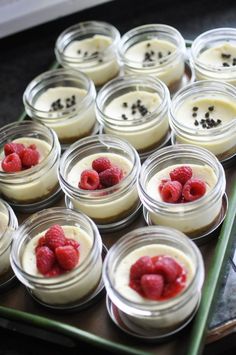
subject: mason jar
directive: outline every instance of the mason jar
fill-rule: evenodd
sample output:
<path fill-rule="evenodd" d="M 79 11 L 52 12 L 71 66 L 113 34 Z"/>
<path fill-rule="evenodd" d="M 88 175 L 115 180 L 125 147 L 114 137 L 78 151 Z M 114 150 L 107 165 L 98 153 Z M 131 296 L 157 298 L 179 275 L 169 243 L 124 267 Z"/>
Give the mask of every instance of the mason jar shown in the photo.
<path fill-rule="evenodd" d="M 117 46 L 120 39 L 120 33 L 115 27 L 108 23 L 100 21 L 87 21 L 79 23 L 68 28 L 60 34 L 56 42 L 55 48 L 55 52 L 57 60 L 64 68 L 71 68 L 83 72 L 91 78 L 96 86 L 102 85 L 113 78 L 118 75 L 120 70 L 117 58 Z"/>

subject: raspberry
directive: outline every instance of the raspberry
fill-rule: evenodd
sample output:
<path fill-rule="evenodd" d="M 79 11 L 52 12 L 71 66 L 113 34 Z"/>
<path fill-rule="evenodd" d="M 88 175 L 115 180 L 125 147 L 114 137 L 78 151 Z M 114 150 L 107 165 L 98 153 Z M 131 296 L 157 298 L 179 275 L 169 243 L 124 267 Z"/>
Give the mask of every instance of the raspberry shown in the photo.
<path fill-rule="evenodd" d="M 37 148 L 38 147 L 34 144 L 32 144 L 27 147 L 33 150 L 36 150 Z"/>
<path fill-rule="evenodd" d="M 4 145 L 4 150 L 5 156 L 7 156 L 13 153 L 15 153 L 19 155 L 20 157 L 21 155 L 25 149 L 25 148 L 24 144 L 18 143 L 8 143 Z"/>
<path fill-rule="evenodd" d="M 37 245 L 35 248 L 36 253 L 37 251 L 37 249 L 43 246 L 46 246 L 46 241 L 45 236 L 43 236 L 39 238 Z"/>
<path fill-rule="evenodd" d="M 187 166 L 183 166 L 176 168 L 169 173 L 170 177 L 172 181 L 177 181 L 181 183 L 183 186 L 192 176 L 192 171 L 191 167 Z"/>
<path fill-rule="evenodd" d="M 77 264 L 79 260 L 79 253 L 74 247 L 70 245 L 65 245 L 67 246 L 61 246 L 55 249 L 55 252 L 57 260 L 60 266 L 65 270 L 72 270 Z"/>
<path fill-rule="evenodd" d="M 99 174 L 101 184 L 105 187 L 110 187 L 115 185 L 119 183 L 123 176 L 123 172 L 122 171 L 119 167 L 113 166 L 113 167 L 108 169 L 104 171 Z"/>
<path fill-rule="evenodd" d="M 185 200 L 188 201 L 193 201 L 198 199 L 204 195 L 206 191 L 206 186 L 205 182 L 201 180 L 196 178 L 192 178 L 187 181 L 183 188 L 182 194 Z"/>
<path fill-rule="evenodd" d="M 95 159 L 92 163 L 92 167 L 95 171 L 99 173 L 108 169 L 112 167 L 112 165 L 109 159 L 104 157 L 102 157 Z"/>
<path fill-rule="evenodd" d="M 90 169 L 92 170 L 86 169 L 88 170 L 84 170 L 81 174 L 79 185 L 80 188 L 86 190 L 96 190 L 98 187 L 100 182 L 98 173 L 94 170 Z"/>
<path fill-rule="evenodd" d="M 65 245 L 70 245 L 76 249 L 78 249 L 80 245 L 76 240 L 68 238 L 66 238 L 66 239 Z"/>
<path fill-rule="evenodd" d="M 161 181 L 158 187 L 160 194 L 161 192 L 163 187 L 166 182 L 171 181 L 168 179 L 161 179 Z"/>
<path fill-rule="evenodd" d="M 139 279 L 145 274 L 149 274 L 153 273 L 153 266 L 152 259 L 148 256 L 144 256 L 142 257 L 141 257 L 131 266 L 130 271 L 130 279 L 132 280 Z"/>
<path fill-rule="evenodd" d="M 167 181 L 163 186 L 161 192 L 161 196 L 164 202 L 173 203 L 178 201 L 181 196 L 182 190 L 182 186 L 180 182 L 176 181 Z"/>
<path fill-rule="evenodd" d="M 160 275 L 153 274 L 149 274 L 147 275 L 143 275 L 141 279 L 141 287 L 144 294 L 148 299 L 154 300 L 158 300 L 161 296 L 163 292 L 164 286 L 164 281 L 162 276 Z"/>
<path fill-rule="evenodd" d="M 39 247 L 36 252 L 36 264 L 38 269 L 40 273 L 44 275 L 48 273 L 52 268 L 55 261 L 55 256 L 53 251 L 51 250 L 46 246 L 41 246 L 43 247 Z"/>
<path fill-rule="evenodd" d="M 64 232 L 61 226 L 56 224 L 46 231 L 45 238 L 46 244 L 50 249 L 54 251 L 57 247 L 64 246 L 66 242 L 66 238 L 65 237 Z"/>
<path fill-rule="evenodd" d="M 65 272 L 60 266 L 57 262 L 53 265 L 53 266 L 50 271 L 49 271 L 44 275 L 47 277 L 55 277 L 60 275 L 64 273 Z"/>
<path fill-rule="evenodd" d="M 12 153 L 8 155 L 2 160 L 2 167 L 3 171 L 8 172 L 18 172 L 22 170 L 22 165 L 21 160 L 18 154 L 16 153 Z"/>
<path fill-rule="evenodd" d="M 156 262 L 154 262 L 154 272 L 163 276 L 165 280 L 165 282 L 170 283 L 174 282 L 180 275 L 182 271 L 182 267 L 172 258 L 167 256 L 160 256 Z"/>
<path fill-rule="evenodd" d="M 27 168 L 29 168 L 38 164 L 39 162 L 39 152 L 37 150 L 29 148 L 26 148 L 21 155 L 21 157 L 22 165 Z"/>

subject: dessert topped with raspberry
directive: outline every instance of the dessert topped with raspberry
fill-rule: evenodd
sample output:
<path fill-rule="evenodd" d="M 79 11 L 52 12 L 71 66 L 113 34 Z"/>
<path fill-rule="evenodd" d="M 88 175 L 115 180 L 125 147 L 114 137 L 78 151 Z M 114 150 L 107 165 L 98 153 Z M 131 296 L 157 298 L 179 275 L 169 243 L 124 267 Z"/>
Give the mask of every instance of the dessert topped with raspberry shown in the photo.
<path fill-rule="evenodd" d="M 132 168 L 131 162 L 127 159 L 117 154 L 107 153 L 102 153 L 100 154 L 94 154 L 90 156 L 84 158 L 77 163 L 73 167 L 68 175 L 68 180 L 70 184 L 83 190 L 96 190 L 105 189 L 113 186 L 117 184 L 124 178 L 128 175 Z"/>
<path fill-rule="evenodd" d="M 22 266 L 24 271 L 32 275 L 44 277 L 55 277 L 71 271 L 80 265 L 87 256 L 92 246 L 92 241 L 85 231 L 78 227 L 65 225 L 61 226 L 57 224 L 53 225 L 47 230 L 31 239 L 29 243 L 26 245 L 22 259 Z"/>
<path fill-rule="evenodd" d="M 195 270 L 191 261 L 185 254 L 171 246 L 159 244 L 153 244 L 151 245 L 147 245 L 134 250 L 125 257 L 117 267 L 115 278 L 115 286 L 120 293 L 128 299 L 136 302 L 147 303 L 155 301 L 167 301 L 175 297 L 185 290 L 193 278 Z"/>
<path fill-rule="evenodd" d="M 151 178 L 148 184 L 147 188 L 150 195 L 157 200 L 168 203 L 188 203 L 197 200 L 206 195 L 209 191 L 213 189 L 217 182 L 216 176 L 213 170 L 210 166 L 193 164 L 185 165 L 179 165 L 170 166 L 160 171 Z"/>
<path fill-rule="evenodd" d="M 13 173 L 23 171 L 27 169 L 31 168 L 39 164 L 49 153 L 51 149 L 49 144 L 39 139 L 35 138 L 28 138 L 24 137 L 15 140 L 4 145 L 2 154 L 0 156 L 0 171 L 3 171 L 7 173 Z"/>

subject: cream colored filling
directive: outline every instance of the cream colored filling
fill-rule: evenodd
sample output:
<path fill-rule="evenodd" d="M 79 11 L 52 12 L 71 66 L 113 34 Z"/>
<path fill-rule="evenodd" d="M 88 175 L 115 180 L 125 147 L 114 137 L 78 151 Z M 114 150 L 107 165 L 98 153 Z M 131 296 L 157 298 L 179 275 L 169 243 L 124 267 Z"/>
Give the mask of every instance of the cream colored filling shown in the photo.
<path fill-rule="evenodd" d="M 11 228 L 8 228 L 8 226 L 9 220 L 7 215 L 1 212 L 0 213 L 0 276 L 6 272 L 10 267 L 10 248 L 9 241 L 12 237 L 12 233 Z M 9 245 L 9 247 L 5 250 L 6 246 Z"/>
<path fill-rule="evenodd" d="M 236 58 L 236 44 L 228 43 L 226 42 L 219 45 L 209 48 L 204 51 L 198 56 L 198 60 L 207 65 L 216 66 L 224 68 L 223 63 L 227 63 L 230 66 L 234 65 L 233 64 L 233 58 Z M 226 56 L 230 55 L 230 57 L 229 58 Z"/>

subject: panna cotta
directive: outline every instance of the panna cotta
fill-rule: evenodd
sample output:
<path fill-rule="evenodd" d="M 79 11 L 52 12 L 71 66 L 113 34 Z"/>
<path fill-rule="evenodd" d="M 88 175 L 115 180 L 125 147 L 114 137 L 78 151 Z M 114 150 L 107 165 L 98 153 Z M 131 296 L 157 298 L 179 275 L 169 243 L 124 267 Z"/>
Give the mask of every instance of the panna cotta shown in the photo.
<path fill-rule="evenodd" d="M 104 133 L 113 134 L 129 141 L 135 149 L 139 152 L 140 156 L 151 151 L 159 147 L 165 143 L 168 137 L 169 126 L 168 115 L 168 109 L 170 98 L 167 87 L 160 81 L 154 78 L 128 76 L 121 78 L 115 79 L 101 89 L 97 97 L 96 104 L 96 112 L 98 121 L 101 123 Z"/>
<path fill-rule="evenodd" d="M 218 28 L 203 33 L 194 40 L 192 45 L 191 52 L 192 60 L 197 80 L 219 80 L 236 86 L 236 30 L 233 28 Z"/>
<path fill-rule="evenodd" d="M 126 74 L 136 74 L 152 75 L 163 81 L 170 89 L 176 89 L 179 85 L 183 76 L 185 64 L 184 65 L 185 45 L 184 40 L 179 32 L 172 27 L 164 25 L 145 25 L 133 29 L 126 33 L 121 39 L 119 50 L 120 56 L 124 66 L 124 70 Z"/>
<path fill-rule="evenodd" d="M 113 78 L 118 75 L 120 69 L 119 66 L 116 53 L 116 47 L 120 37 L 120 35 L 116 28 L 109 24 L 104 22 L 88 21 L 73 26 L 65 30 L 58 38 L 56 44 L 55 51 L 58 62 L 64 67 L 69 67 L 83 72 L 93 80 L 94 84 L 98 86 L 102 85 Z"/>
<path fill-rule="evenodd" d="M 56 132 L 60 141 L 64 145 L 69 144 L 81 138 L 89 135 L 96 130 L 96 119 L 94 107 L 96 93 L 93 82 L 83 74 L 78 72 L 64 69 L 56 69 L 48 72 L 44 73 L 37 77 L 30 83 L 26 89 L 23 97 L 26 110 L 29 116 L 44 123 Z"/>
<path fill-rule="evenodd" d="M 148 223 L 173 227 L 183 232 L 192 237 L 198 237 L 212 229 L 219 217 L 222 206 L 222 198 L 225 191 L 225 176 L 224 171 L 218 160 L 207 150 L 189 145 L 179 145 L 161 149 L 159 152 L 155 153 L 144 163 L 142 167 L 138 185 L 140 198 L 147 210 L 150 218 Z M 173 162 L 173 153 L 175 157 Z"/>
<path fill-rule="evenodd" d="M 152 226 L 137 229 L 127 234 L 114 244 L 108 252 L 103 268 L 103 277 L 108 296 L 117 309 L 118 313 L 126 327 L 137 334 L 145 336 L 153 336 L 162 335 L 176 329 L 189 318 L 198 304 L 204 276 L 203 261 L 200 253 L 196 246 L 182 233 L 172 228 Z"/>
<path fill-rule="evenodd" d="M 235 88 L 227 84 L 215 81 L 204 81 L 192 84 L 179 91 L 173 98 L 170 109 L 170 123 L 173 130 L 175 143 L 189 143 L 201 146 L 211 151 L 221 160 L 222 160 L 234 154 L 236 150 L 236 92 Z"/>
<path fill-rule="evenodd" d="M 106 135 L 100 135 L 87 138 L 71 146 L 64 154 L 61 159 L 59 175 L 60 183 L 62 188 L 72 203 L 74 208 L 82 211 L 96 222 L 100 226 L 105 226 L 120 221 L 129 216 L 139 207 L 139 200 L 136 185 L 136 181 L 140 166 L 139 158 L 136 151 L 126 142 L 112 136 Z M 95 164 L 101 160 L 101 164 Z"/>
<path fill-rule="evenodd" d="M 67 308 L 71 306 L 79 305 L 91 298 L 101 280 L 102 264 L 102 245 L 101 238 L 95 225 L 89 218 L 75 211 L 68 210 L 63 208 L 54 208 L 44 210 L 31 216 L 21 225 L 13 242 L 11 257 L 11 263 L 16 275 L 31 291 L 33 295 L 41 302 L 52 307 Z"/>

